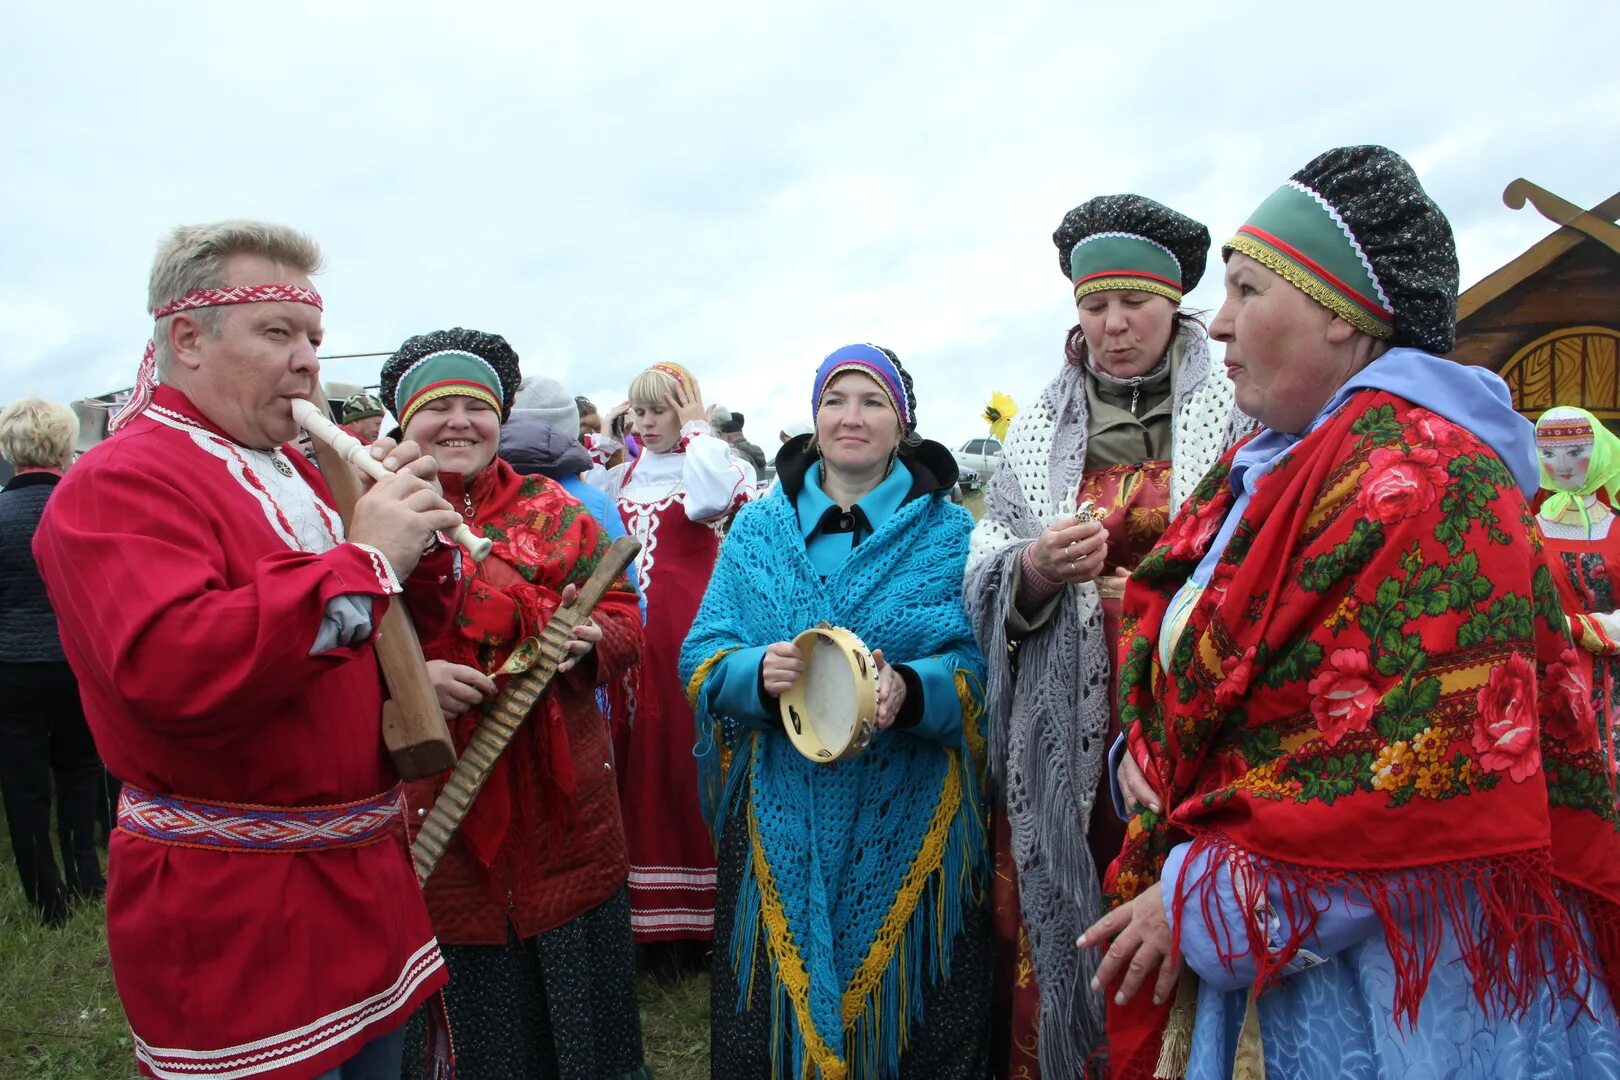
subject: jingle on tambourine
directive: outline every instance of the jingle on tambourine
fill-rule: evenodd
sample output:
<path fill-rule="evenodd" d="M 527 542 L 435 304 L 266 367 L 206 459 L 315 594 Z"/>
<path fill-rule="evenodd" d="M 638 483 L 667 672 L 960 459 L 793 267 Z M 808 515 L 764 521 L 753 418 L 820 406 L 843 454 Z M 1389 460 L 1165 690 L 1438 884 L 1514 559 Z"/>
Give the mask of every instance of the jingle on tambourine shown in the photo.
<path fill-rule="evenodd" d="M 796 749 L 811 761 L 830 763 L 852 757 L 868 747 L 876 732 L 877 702 L 877 664 L 862 640 L 850 630 L 823 624 L 800 633 L 792 640 L 804 659 L 805 671 L 796 683 L 779 697 L 784 726 Z"/>

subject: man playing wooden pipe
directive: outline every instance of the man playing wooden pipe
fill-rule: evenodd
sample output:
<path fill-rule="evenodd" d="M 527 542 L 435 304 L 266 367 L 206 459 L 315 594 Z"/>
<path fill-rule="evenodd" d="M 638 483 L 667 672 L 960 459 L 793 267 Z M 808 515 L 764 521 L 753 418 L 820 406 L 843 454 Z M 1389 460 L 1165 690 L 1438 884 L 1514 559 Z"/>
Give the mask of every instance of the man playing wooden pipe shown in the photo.
<path fill-rule="evenodd" d="M 413 444 L 380 440 L 371 451 L 400 469 L 362 494 L 346 532 L 317 472 L 284 445 L 297 434 L 289 402 L 318 391 L 322 304 L 309 279 L 321 260 L 315 243 L 290 229 L 247 221 L 175 229 L 158 250 L 148 291 L 156 329 L 132 400 L 112 421 L 116 434 L 88 453 L 55 493 L 34 544 L 96 742 L 111 769 L 126 780 L 109 864 L 108 947 L 141 1072 L 156 1077 L 372 1078 L 398 1075 L 405 1019 L 446 981 L 444 965 L 401 838 L 403 803 L 380 733 L 381 689 L 374 649 L 376 628 L 390 596 L 403 592 L 426 635 L 451 619 L 463 591 L 459 552 L 436 535 L 461 519 L 436 488 L 436 464 Z"/>

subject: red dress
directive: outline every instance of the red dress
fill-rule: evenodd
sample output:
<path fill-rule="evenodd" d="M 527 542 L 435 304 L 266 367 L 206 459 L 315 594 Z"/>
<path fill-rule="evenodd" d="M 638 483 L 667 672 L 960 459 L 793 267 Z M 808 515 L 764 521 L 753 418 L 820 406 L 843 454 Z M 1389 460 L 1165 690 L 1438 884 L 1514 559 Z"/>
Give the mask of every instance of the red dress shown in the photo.
<path fill-rule="evenodd" d="M 1037 1037 L 1040 1002 L 1029 946 L 1020 913 L 1016 872 L 1006 816 L 994 814 L 992 899 L 997 962 L 995 1031 L 1009 1042 L 995 1053 L 999 1076 L 1009 1080 L 1038 1080 L 1040 1074 Z M 1155 545 L 1168 524 L 1171 462 L 1151 461 L 1135 465 L 1120 465 L 1084 470 L 1076 503 L 1092 502 L 1108 536 L 1107 568 L 1134 567 Z M 1087 838 L 1099 875 L 1120 852 L 1126 828 L 1113 812 L 1106 770 L 1100 781 Z M 1119 641 L 1122 598 L 1102 593 L 1101 604 L 1107 641 Z M 1109 745 L 1120 731 L 1117 712 L 1110 716 Z M 1110 663 L 1111 701 L 1116 700 L 1117 664 Z"/>
<path fill-rule="evenodd" d="M 253 451 L 225 439 L 178 391 L 160 386 L 148 411 L 69 470 L 49 504 L 33 544 L 97 745 L 109 769 L 136 789 L 195 800 L 276 807 L 336 805 L 377 796 L 398 784 L 380 735 L 381 683 L 371 643 L 392 578 L 379 556 L 341 540 L 341 522 L 325 503 L 325 486 L 299 452 Z M 398 1026 L 447 978 L 400 831 L 393 838 L 365 846 L 293 853 L 224 851 L 153 842 L 119 828 L 110 841 L 107 912 L 110 959 L 141 1070 L 147 1076 L 308 1078 L 335 1067 L 369 1040 Z M 461 587 L 453 548 L 425 558 L 404 588 L 424 637 L 437 633 L 453 612 Z M 330 601 L 339 596 L 371 597 L 371 630 L 362 641 L 316 650 Z"/>
<path fill-rule="evenodd" d="M 624 578 L 604 595 L 591 616 L 604 635 L 588 660 L 554 680 L 497 764 L 424 890 L 436 932 L 445 945 L 506 945 L 509 927 L 524 940 L 568 922 L 610 899 L 625 883 L 626 851 L 606 728 L 593 691 L 598 683 L 619 677 L 638 657 L 643 636 L 638 605 Z M 541 476 L 520 477 L 498 457 L 473 481 L 474 531 L 497 538 L 490 556 L 479 565 L 457 624 L 424 644 L 424 654 L 494 673 L 520 639 L 537 633 L 554 612 L 565 584 L 583 585 L 609 541 L 588 511 L 554 482 Z M 414 824 L 431 808 L 450 773 L 406 784 Z M 458 754 L 466 748 L 484 712 L 471 709 L 451 722 Z M 460 476 L 444 476 L 446 496 L 460 505 Z"/>
<path fill-rule="evenodd" d="M 647 451 L 621 471 L 617 502 L 628 533 L 643 545 L 635 566 L 647 608 L 645 649 L 631 728 L 618 736 L 625 827 L 628 847 L 632 931 L 638 941 L 712 938 L 716 855 L 699 803 L 693 716 L 677 671 L 681 646 L 691 626 L 714 568 L 724 521 L 752 494 L 752 467 L 738 462 L 705 425 L 688 425 L 682 450 L 659 454 Z"/>
<path fill-rule="evenodd" d="M 1606 530 L 1602 536 L 1588 540 L 1572 534 L 1578 530 L 1570 526 L 1579 519 L 1571 512 L 1563 525 L 1537 517 L 1544 539 L 1544 554 L 1550 564 L 1577 646 L 1576 654 L 1592 688 L 1594 709 L 1599 719 L 1598 729 L 1613 738 L 1612 729 L 1605 720 L 1612 715 L 1615 695 L 1620 689 L 1620 619 L 1615 618 L 1620 605 L 1620 518 L 1610 514 L 1596 524 L 1594 531 Z M 1605 747 L 1610 762 L 1615 761 L 1615 746 Z"/>

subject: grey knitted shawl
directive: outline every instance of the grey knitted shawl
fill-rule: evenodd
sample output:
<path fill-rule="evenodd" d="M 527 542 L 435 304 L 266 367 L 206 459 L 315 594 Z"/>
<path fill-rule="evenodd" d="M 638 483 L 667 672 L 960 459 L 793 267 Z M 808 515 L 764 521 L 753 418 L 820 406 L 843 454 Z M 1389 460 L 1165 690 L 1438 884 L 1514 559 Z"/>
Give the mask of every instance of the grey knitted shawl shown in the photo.
<path fill-rule="evenodd" d="M 1009 822 L 1022 913 L 1040 993 L 1039 1059 L 1045 1077 L 1076 1077 L 1103 1039 L 1104 1000 L 1088 988 L 1099 957 L 1074 945 L 1079 933 L 1101 916 L 1099 875 L 1086 842 L 1098 783 L 1105 766 L 1110 715 L 1109 686 L 1114 644 L 1106 638 L 1096 586 L 1090 582 L 1065 588 L 1049 621 L 1012 649 L 1007 628 L 1025 549 L 1049 525 L 1073 512 L 1086 454 L 1087 417 L 1084 373 L 1068 363 L 1031 408 L 1014 419 L 999 468 L 987 488 L 987 512 L 974 531 L 964 595 L 980 646 L 990 662 L 987 701 L 990 772 Z M 1210 362 L 1207 338 L 1197 325 L 1185 324 L 1179 335 L 1183 351 L 1172 392 L 1172 510 L 1180 507 L 1199 478 L 1253 423 L 1235 409 L 1231 384 Z"/>

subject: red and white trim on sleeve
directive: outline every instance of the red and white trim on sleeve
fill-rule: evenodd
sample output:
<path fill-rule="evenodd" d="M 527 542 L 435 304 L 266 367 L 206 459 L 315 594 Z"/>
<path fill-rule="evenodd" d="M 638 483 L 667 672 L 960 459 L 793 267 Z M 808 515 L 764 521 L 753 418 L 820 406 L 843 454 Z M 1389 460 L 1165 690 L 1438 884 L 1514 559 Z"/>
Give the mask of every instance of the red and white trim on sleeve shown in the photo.
<path fill-rule="evenodd" d="M 693 420 L 683 425 L 680 431 L 680 442 L 677 452 L 685 452 L 692 439 L 699 436 L 713 436 L 713 427 L 707 420 Z"/>
<path fill-rule="evenodd" d="M 350 541 L 354 546 L 362 550 L 369 556 L 380 587 L 389 595 L 395 595 L 403 592 L 403 587 L 388 559 L 380 550 L 368 544 Z"/>

